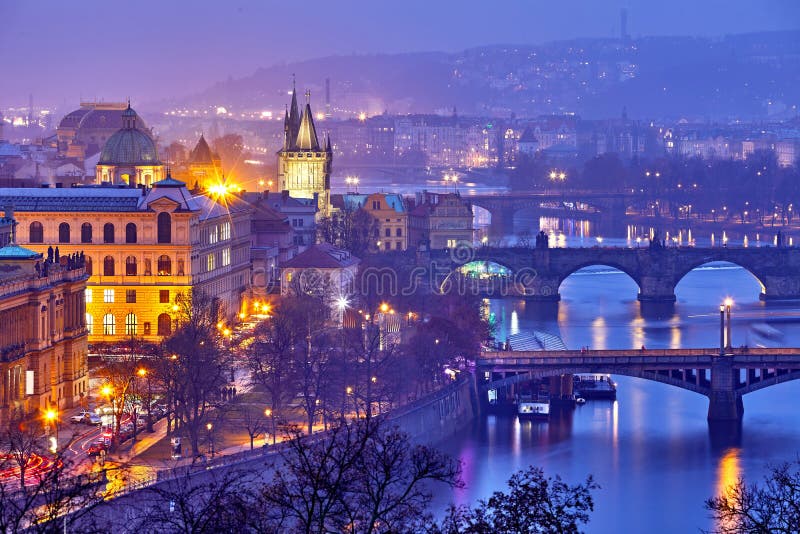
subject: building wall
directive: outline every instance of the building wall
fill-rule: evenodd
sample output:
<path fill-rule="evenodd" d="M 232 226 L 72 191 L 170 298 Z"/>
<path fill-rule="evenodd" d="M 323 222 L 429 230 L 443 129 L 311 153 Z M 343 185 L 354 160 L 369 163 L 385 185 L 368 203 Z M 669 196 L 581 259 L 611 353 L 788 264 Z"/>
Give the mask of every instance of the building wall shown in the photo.
<path fill-rule="evenodd" d="M 5 421 L 13 411 L 20 410 L 29 415 L 53 406 L 59 409 L 77 406 L 88 389 L 87 332 L 84 324 L 85 310 L 84 294 L 86 279 L 83 269 L 63 270 L 54 266 L 47 275 L 41 275 L 32 270 L 32 262 L 23 275 L 0 279 L 0 350 L 0 421 Z"/>
<path fill-rule="evenodd" d="M 297 198 L 314 198 L 314 194 L 318 194 L 318 211 L 321 218 L 329 215 L 330 197 L 330 166 L 329 155 L 325 152 L 311 152 L 299 151 L 283 151 L 279 152 L 278 184 L 281 191 L 288 190 L 290 196 Z"/>
<path fill-rule="evenodd" d="M 376 193 L 367 197 L 362 208 L 375 218 L 378 228 L 377 242 L 380 242 L 379 250 L 406 250 L 408 246 L 408 215 L 403 206 L 399 206 L 400 211 L 390 206 L 387 200 L 387 194 Z"/>

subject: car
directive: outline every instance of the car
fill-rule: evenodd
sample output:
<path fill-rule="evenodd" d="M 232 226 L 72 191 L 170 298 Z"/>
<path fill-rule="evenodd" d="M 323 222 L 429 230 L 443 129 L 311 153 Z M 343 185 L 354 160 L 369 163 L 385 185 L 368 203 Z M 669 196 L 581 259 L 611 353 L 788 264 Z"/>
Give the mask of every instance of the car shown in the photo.
<path fill-rule="evenodd" d="M 70 417 L 70 421 L 73 423 L 83 423 L 93 425 L 101 425 L 101 419 L 98 415 L 88 411 L 84 410 L 75 415 Z"/>
<path fill-rule="evenodd" d="M 102 451 L 108 451 L 108 446 L 105 440 L 101 440 L 93 443 L 87 448 L 87 454 L 90 456 L 96 456 L 100 455 Z"/>

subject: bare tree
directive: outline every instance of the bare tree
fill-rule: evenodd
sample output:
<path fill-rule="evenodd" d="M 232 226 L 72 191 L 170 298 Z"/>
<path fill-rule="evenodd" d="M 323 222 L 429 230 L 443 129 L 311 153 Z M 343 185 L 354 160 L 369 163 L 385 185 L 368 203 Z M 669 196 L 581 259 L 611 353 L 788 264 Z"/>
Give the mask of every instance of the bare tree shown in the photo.
<path fill-rule="evenodd" d="M 790 463 L 785 463 L 772 467 L 770 473 L 765 476 L 762 484 L 747 485 L 745 479 L 740 479 L 721 495 L 708 499 L 704 505 L 711 512 L 717 525 L 712 532 L 723 534 L 795 533 L 800 531 L 800 460 Z"/>
<path fill-rule="evenodd" d="M 191 297 L 181 295 L 176 300 L 182 318 L 177 329 L 164 343 L 165 353 L 161 370 L 167 375 L 175 418 L 188 435 L 193 455 L 197 457 L 200 453 L 200 436 L 210 411 L 218 402 L 220 389 L 227 381 L 230 358 L 222 343 L 216 327 L 220 314 L 218 301 L 198 292 L 194 292 Z"/>
<path fill-rule="evenodd" d="M 27 471 L 32 459 L 44 452 L 46 448 L 41 421 L 31 418 L 19 410 L 14 410 L 0 432 L 0 451 L 4 452 L 5 456 L 0 458 L 0 468 L 4 465 L 11 465 L 18 470 L 20 487 L 24 489 Z"/>
<path fill-rule="evenodd" d="M 345 531 L 354 533 L 397 532 L 409 531 L 424 518 L 431 499 L 432 482 L 439 482 L 449 486 L 458 485 L 459 465 L 444 454 L 427 447 L 411 445 L 407 435 L 395 428 L 386 428 L 377 417 L 336 427 L 323 439 L 303 438 L 297 435 L 282 456 L 283 468 L 277 471 L 274 480 L 262 492 L 263 508 L 274 529 L 285 531 L 318 532 Z"/>

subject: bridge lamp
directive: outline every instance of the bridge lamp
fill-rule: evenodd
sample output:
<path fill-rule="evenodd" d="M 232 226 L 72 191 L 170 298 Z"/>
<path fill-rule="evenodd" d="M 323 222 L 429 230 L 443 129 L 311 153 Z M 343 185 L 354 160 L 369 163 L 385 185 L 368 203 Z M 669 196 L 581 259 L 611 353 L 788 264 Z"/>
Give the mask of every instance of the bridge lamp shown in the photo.
<path fill-rule="evenodd" d="M 549 174 L 549 178 L 552 180 L 554 180 L 557 178 L 557 174 L 555 171 L 551 171 Z"/>

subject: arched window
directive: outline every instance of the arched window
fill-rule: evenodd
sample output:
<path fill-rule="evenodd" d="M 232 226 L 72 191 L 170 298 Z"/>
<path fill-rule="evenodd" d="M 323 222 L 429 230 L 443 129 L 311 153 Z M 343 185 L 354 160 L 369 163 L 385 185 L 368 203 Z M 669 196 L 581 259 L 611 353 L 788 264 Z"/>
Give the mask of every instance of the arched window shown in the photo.
<path fill-rule="evenodd" d="M 104 243 L 115 243 L 115 231 L 113 223 L 105 223 L 103 230 L 103 239 Z"/>
<path fill-rule="evenodd" d="M 137 261 L 135 256 L 127 256 L 125 264 L 125 272 L 126 276 L 137 276 Z"/>
<path fill-rule="evenodd" d="M 157 243 L 171 243 L 171 217 L 169 213 L 165 212 L 161 212 L 158 216 L 157 221 Z"/>
<path fill-rule="evenodd" d="M 103 263 L 103 276 L 114 276 L 115 270 L 114 260 L 112 256 L 105 256 Z"/>
<path fill-rule="evenodd" d="M 137 228 L 135 223 L 128 223 L 126 226 L 126 243 L 137 243 Z"/>
<path fill-rule="evenodd" d="M 160 336 L 167 336 L 171 334 L 171 318 L 167 313 L 163 313 L 158 316 L 157 333 Z"/>
<path fill-rule="evenodd" d="M 103 335 L 115 335 L 115 318 L 113 314 L 109 313 L 103 316 Z"/>
<path fill-rule="evenodd" d="M 43 224 L 37 221 L 35 221 L 30 224 L 29 229 L 29 243 L 44 243 L 43 232 Z"/>
<path fill-rule="evenodd" d="M 87 222 L 82 224 L 81 229 L 81 243 L 92 243 L 92 224 Z"/>
<path fill-rule="evenodd" d="M 85 270 L 86 274 L 90 276 L 93 274 L 92 269 L 92 260 L 90 256 L 85 256 Z"/>
<path fill-rule="evenodd" d="M 86 325 L 88 332 L 90 335 L 94 333 L 93 328 L 93 317 L 88 311 L 85 315 L 85 319 Z"/>
<path fill-rule="evenodd" d="M 125 322 L 125 335 L 135 336 L 137 328 L 137 318 L 135 314 L 131 313 L 126 315 Z"/>
<path fill-rule="evenodd" d="M 160 276 L 167 276 L 172 274 L 171 267 L 171 260 L 169 256 L 165 255 L 161 255 L 158 259 L 157 266 L 157 274 Z"/>
<path fill-rule="evenodd" d="M 70 225 L 65 222 L 59 224 L 59 243 L 70 243 Z"/>

